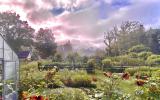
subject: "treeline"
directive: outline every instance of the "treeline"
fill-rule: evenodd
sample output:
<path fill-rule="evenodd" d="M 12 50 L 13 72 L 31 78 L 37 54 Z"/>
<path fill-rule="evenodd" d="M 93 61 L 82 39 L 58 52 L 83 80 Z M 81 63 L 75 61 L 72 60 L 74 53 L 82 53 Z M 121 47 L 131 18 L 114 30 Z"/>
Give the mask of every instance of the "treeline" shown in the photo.
<path fill-rule="evenodd" d="M 159 54 L 160 52 L 160 29 L 154 29 L 150 28 L 149 30 L 146 30 L 142 24 L 140 22 L 136 21 L 126 21 L 121 24 L 120 27 L 116 27 L 116 26 L 112 28 L 113 29 L 105 33 L 104 40 L 104 42 L 106 46 L 106 51 L 108 56 L 116 56 L 120 55 L 125 54 L 129 51 L 128 50 L 134 46 L 142 44 L 143 45 L 146 47 L 150 48 L 151 52 L 157 54 Z"/>
<path fill-rule="evenodd" d="M 0 32 L 6 40 L 11 47 L 12 47 L 15 52 L 19 52 L 20 51 L 25 47 L 31 47 L 35 48 L 38 54 L 43 58 L 50 57 L 48 56 L 53 55 L 55 54 L 57 45 L 56 46 L 54 35 L 51 29 L 45 28 L 41 28 L 37 31 L 39 32 L 35 32 L 35 29 L 30 26 L 27 21 L 23 21 L 21 20 L 19 15 L 15 13 L 9 12 L 1 12 L 0 15 Z"/>

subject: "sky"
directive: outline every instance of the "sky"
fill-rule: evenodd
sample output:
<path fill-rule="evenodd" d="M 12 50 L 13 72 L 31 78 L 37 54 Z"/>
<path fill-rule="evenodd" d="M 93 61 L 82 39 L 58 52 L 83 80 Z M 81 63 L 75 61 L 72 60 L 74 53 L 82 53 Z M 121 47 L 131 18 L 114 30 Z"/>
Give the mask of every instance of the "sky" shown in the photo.
<path fill-rule="evenodd" d="M 56 39 L 56 42 L 60 43 L 66 41 L 70 40 L 73 45 L 79 47 L 91 47 L 104 48 L 105 46 L 103 42 L 104 32 L 106 32 L 110 30 L 113 26 L 118 25 L 119 25 L 124 21 L 130 20 L 131 21 L 140 21 L 146 28 L 150 28 L 151 26 L 156 28 L 160 28 L 160 0 L 0 0 L 0 12 L 7 11 L 11 11 L 15 12 L 20 15 L 22 20 L 27 20 L 32 27 L 37 30 L 40 28 L 48 28 L 52 29 Z"/>

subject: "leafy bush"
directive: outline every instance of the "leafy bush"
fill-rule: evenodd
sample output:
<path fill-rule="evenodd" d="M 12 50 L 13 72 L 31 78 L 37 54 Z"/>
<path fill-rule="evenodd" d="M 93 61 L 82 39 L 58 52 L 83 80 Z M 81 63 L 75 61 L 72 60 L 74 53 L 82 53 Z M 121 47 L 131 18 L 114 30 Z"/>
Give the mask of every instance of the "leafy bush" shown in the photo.
<path fill-rule="evenodd" d="M 58 89 L 53 91 L 52 94 L 51 93 L 49 97 L 51 97 L 48 99 L 55 100 L 88 100 L 89 98 L 88 97 L 82 90 L 78 89 L 64 88 L 66 89 Z"/>
<path fill-rule="evenodd" d="M 48 83 L 47 86 L 49 88 L 59 88 L 65 85 L 58 79 L 57 79 L 55 80 L 54 80 Z"/>
<path fill-rule="evenodd" d="M 139 45 L 134 46 L 129 49 L 129 52 L 133 52 L 138 53 L 145 51 L 147 52 L 150 51 L 150 48 L 145 46 L 141 44 Z"/>
<path fill-rule="evenodd" d="M 147 64 L 152 66 L 159 65 L 160 65 L 160 55 L 152 55 L 148 57 L 146 61 Z"/>
<path fill-rule="evenodd" d="M 76 75 L 71 78 L 73 83 L 71 85 L 74 87 L 90 87 L 94 85 L 91 84 L 92 80 L 91 82 L 91 77 L 90 77 L 87 75 Z"/>
<path fill-rule="evenodd" d="M 134 52 L 132 52 L 128 54 L 129 57 L 134 58 L 138 58 L 138 54 Z"/>
<path fill-rule="evenodd" d="M 151 75 L 150 71 L 138 71 L 140 72 L 137 72 L 133 75 L 138 79 L 142 79 L 147 80 L 149 76 L 150 78 L 151 76 Z"/>
<path fill-rule="evenodd" d="M 142 59 L 136 58 L 131 58 L 127 56 L 119 56 L 119 58 L 121 66 L 135 66 L 144 65 L 144 61 Z"/>
<path fill-rule="evenodd" d="M 92 78 L 88 75 L 87 74 L 85 71 L 69 71 L 66 69 L 62 72 L 58 72 L 58 74 L 57 78 L 59 78 L 64 84 L 64 85 L 72 87 L 94 87 L 94 85 L 92 83 Z"/>
<path fill-rule="evenodd" d="M 89 59 L 87 62 L 87 67 L 89 67 L 85 70 L 87 70 L 87 73 L 95 73 L 95 70 L 94 70 L 96 63 L 95 59 Z"/>
<path fill-rule="evenodd" d="M 138 53 L 138 57 L 145 60 L 150 56 L 152 55 L 152 52 L 140 52 L 142 53 Z"/>
<path fill-rule="evenodd" d="M 142 67 L 131 68 L 127 68 L 126 67 L 125 72 L 129 72 L 132 77 L 136 72 L 145 72 L 154 71 L 158 70 L 158 68 L 145 66 L 140 66 Z"/>
<path fill-rule="evenodd" d="M 115 66 L 135 66 L 144 65 L 145 63 L 143 59 L 137 58 L 136 59 L 137 54 L 133 53 L 130 53 L 130 55 L 126 55 L 114 57 L 111 57 L 112 65 Z"/>
<path fill-rule="evenodd" d="M 62 55 L 60 53 L 56 53 L 53 58 L 52 61 L 55 62 L 61 62 L 62 60 Z"/>
<path fill-rule="evenodd" d="M 102 66 L 105 67 L 111 67 L 112 66 L 112 62 L 111 59 L 106 59 L 102 60 Z"/>

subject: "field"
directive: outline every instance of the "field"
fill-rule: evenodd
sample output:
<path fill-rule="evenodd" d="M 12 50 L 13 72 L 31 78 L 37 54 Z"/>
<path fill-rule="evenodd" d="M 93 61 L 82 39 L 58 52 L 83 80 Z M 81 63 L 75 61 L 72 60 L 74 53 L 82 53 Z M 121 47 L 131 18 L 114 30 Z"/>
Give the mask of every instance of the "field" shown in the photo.
<path fill-rule="evenodd" d="M 112 73 L 108 71 L 102 71 L 97 69 L 96 68 L 95 73 L 89 74 L 84 70 L 75 70 L 61 69 L 57 72 L 54 68 L 50 70 L 44 71 L 39 71 L 37 66 L 37 62 L 35 60 L 34 62 L 24 63 L 21 64 L 20 75 L 20 89 L 19 93 L 20 97 L 21 100 L 148 100 L 158 100 L 160 97 L 160 70 L 157 68 L 144 67 L 136 68 L 132 68 L 126 69 L 124 73 Z M 48 61 L 43 61 L 46 63 L 51 63 Z"/>

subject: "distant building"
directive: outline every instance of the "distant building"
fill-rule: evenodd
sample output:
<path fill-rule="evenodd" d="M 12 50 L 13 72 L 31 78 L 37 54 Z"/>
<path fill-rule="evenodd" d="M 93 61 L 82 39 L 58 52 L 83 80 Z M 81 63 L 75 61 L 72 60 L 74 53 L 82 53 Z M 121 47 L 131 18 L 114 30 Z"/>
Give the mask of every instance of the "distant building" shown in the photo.
<path fill-rule="evenodd" d="M 19 59 L 22 60 L 31 60 L 32 56 L 32 52 L 30 51 L 20 51 L 18 54 Z"/>

